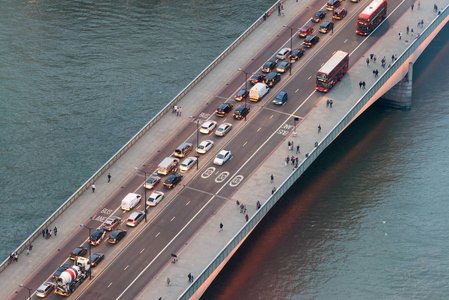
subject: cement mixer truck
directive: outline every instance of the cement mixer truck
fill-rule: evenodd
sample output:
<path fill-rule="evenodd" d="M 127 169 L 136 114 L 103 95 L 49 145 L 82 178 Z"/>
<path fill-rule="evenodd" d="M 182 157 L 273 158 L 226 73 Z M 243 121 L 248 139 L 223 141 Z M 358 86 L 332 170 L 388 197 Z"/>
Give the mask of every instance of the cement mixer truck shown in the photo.
<path fill-rule="evenodd" d="M 55 293 L 64 296 L 70 296 L 76 289 L 88 277 L 91 271 L 90 259 L 83 257 L 78 257 L 75 261 L 74 265 L 61 273 L 59 277 L 56 278 L 55 283 Z"/>

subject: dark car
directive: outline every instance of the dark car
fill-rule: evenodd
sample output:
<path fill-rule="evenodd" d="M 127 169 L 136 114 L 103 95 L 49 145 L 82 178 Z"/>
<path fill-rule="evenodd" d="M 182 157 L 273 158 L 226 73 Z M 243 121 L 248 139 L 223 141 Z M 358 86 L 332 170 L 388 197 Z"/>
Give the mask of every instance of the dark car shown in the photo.
<path fill-rule="evenodd" d="M 224 117 L 225 116 L 230 112 L 232 111 L 233 105 L 233 104 L 228 103 L 224 103 L 220 105 L 216 111 L 216 115 L 220 117 Z"/>
<path fill-rule="evenodd" d="M 250 83 L 255 84 L 259 82 L 262 82 L 264 77 L 264 74 L 253 74 L 249 79 Z"/>
<path fill-rule="evenodd" d="M 237 101 L 241 101 L 248 97 L 249 93 L 249 91 L 245 89 L 241 89 L 234 95 L 234 99 Z"/>
<path fill-rule="evenodd" d="M 168 189 L 170 189 L 176 186 L 182 180 L 183 176 L 179 174 L 173 174 L 168 177 L 163 184 Z"/>
<path fill-rule="evenodd" d="M 122 229 L 118 229 L 116 230 L 115 230 L 110 234 L 108 239 L 108 243 L 115 244 L 119 242 L 122 238 L 126 236 L 127 231 Z"/>
<path fill-rule="evenodd" d="M 329 31 L 333 31 L 334 23 L 329 21 L 325 21 L 327 22 L 323 22 L 320 27 L 319 32 L 324 33 L 328 33 Z"/>
<path fill-rule="evenodd" d="M 149 179 L 145 182 L 144 187 L 144 188 L 148 189 L 152 189 L 160 182 L 161 178 L 159 176 L 153 175 L 148 178 Z"/>
<path fill-rule="evenodd" d="M 334 19 L 339 20 L 343 19 L 347 14 L 347 10 L 344 8 L 338 8 L 334 10 L 333 17 Z"/>
<path fill-rule="evenodd" d="M 278 73 L 274 72 L 270 72 L 270 73 L 266 75 L 263 82 L 270 87 L 272 87 L 276 85 L 276 83 L 280 81 L 281 77 Z"/>
<path fill-rule="evenodd" d="M 91 245 L 98 245 L 104 237 L 106 233 L 105 229 L 103 228 L 97 228 L 91 235 L 88 241 Z"/>
<path fill-rule="evenodd" d="M 71 260 L 75 260 L 77 257 L 81 257 L 85 255 L 87 252 L 87 248 L 85 247 L 77 247 L 71 252 L 70 257 Z"/>
<path fill-rule="evenodd" d="M 290 69 L 291 68 L 291 64 L 290 61 L 285 61 L 281 63 L 280 63 L 278 67 L 277 66 L 277 71 L 280 73 L 284 73 Z"/>
<path fill-rule="evenodd" d="M 268 73 L 275 69 L 277 65 L 277 62 L 275 61 L 267 61 L 262 67 L 262 69 L 261 67 L 262 72 Z"/>
<path fill-rule="evenodd" d="M 61 266 L 53 273 L 52 278 L 56 278 L 60 276 L 62 272 L 63 272 L 69 268 L 71 267 L 71 265 L 65 264 Z"/>
<path fill-rule="evenodd" d="M 315 13 L 311 20 L 316 23 L 320 22 L 324 17 L 325 17 L 326 13 L 325 11 L 319 11 Z"/>
<path fill-rule="evenodd" d="M 121 223 L 121 218 L 116 216 L 111 216 L 104 222 L 102 227 L 106 230 L 109 231 L 111 231 Z"/>
<path fill-rule="evenodd" d="M 306 51 L 302 48 L 297 48 L 299 49 L 295 49 L 292 53 L 291 60 L 295 61 L 296 60 L 297 60 L 303 56 L 305 52 Z"/>
<path fill-rule="evenodd" d="M 298 34 L 299 37 L 305 37 L 312 33 L 313 33 L 314 30 L 312 26 L 303 26 L 303 27 L 299 29 Z"/>
<path fill-rule="evenodd" d="M 326 5 L 326 9 L 329 10 L 333 10 L 338 7 L 340 6 L 341 2 L 341 0 L 329 0 Z"/>
<path fill-rule="evenodd" d="M 250 112 L 250 108 L 249 107 L 241 106 L 236 109 L 235 108 L 234 115 L 233 113 L 235 119 L 241 120 L 242 119 Z"/>
<path fill-rule="evenodd" d="M 273 101 L 274 104 L 283 106 L 287 101 L 288 99 L 288 95 L 287 92 L 280 91 Z"/>
<path fill-rule="evenodd" d="M 309 48 L 313 47 L 317 42 L 318 44 L 319 38 L 319 37 L 315 35 L 308 36 L 304 41 L 303 44 L 304 46 Z"/>
<path fill-rule="evenodd" d="M 90 259 L 91 265 L 93 267 L 97 266 L 103 259 L 104 258 L 104 254 L 99 252 L 92 254 L 89 259 Z"/>

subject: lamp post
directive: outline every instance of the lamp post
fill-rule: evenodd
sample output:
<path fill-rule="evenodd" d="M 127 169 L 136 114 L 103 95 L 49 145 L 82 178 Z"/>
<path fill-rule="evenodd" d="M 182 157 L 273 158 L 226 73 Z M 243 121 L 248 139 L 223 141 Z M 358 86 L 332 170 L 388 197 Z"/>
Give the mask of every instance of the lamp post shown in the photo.
<path fill-rule="evenodd" d="M 248 92 L 248 78 L 247 78 L 249 73 L 239 68 L 238 67 L 238 71 L 240 71 L 244 73 L 245 75 L 245 91 Z M 245 97 L 245 108 L 247 108 L 247 97 L 249 96 Z M 245 122 L 246 120 L 246 113 L 245 115 Z"/>
<path fill-rule="evenodd" d="M 290 48 L 292 52 L 293 50 L 292 46 L 293 30 L 295 29 L 286 25 L 283 25 L 283 27 L 289 28 L 291 32 L 290 44 Z M 291 76 L 291 65 L 289 69 L 289 73 Z"/>
<path fill-rule="evenodd" d="M 20 284 L 19 287 L 24 288 L 26 288 L 28 291 L 28 299 L 31 299 L 31 291 L 34 291 L 34 289 L 28 287 L 22 284 Z"/>
<path fill-rule="evenodd" d="M 145 222 L 147 222 L 147 207 L 146 203 L 147 199 L 147 190 L 144 185 L 144 187 L 144 198 L 145 196 L 144 204 L 144 208 Z M 145 179 L 144 184 L 146 183 L 147 179 L 147 172 L 144 170 L 140 169 L 136 167 L 134 169 L 144 173 L 145 177 Z M 147 165 L 143 165 L 144 167 Z"/>
<path fill-rule="evenodd" d="M 197 150 L 198 152 L 199 141 L 199 121 L 200 121 L 198 117 L 197 120 L 196 125 L 197 123 L 196 138 Z M 199 168 L 199 156 L 197 152 L 196 158 L 197 158 L 196 166 L 197 164 L 197 171 Z"/>
<path fill-rule="evenodd" d="M 84 227 L 88 229 L 89 233 L 89 239 L 91 235 L 91 230 L 92 230 L 94 229 L 83 224 L 80 224 L 80 227 Z M 90 261 L 91 253 L 91 244 L 92 243 L 88 242 L 89 246 L 89 259 Z M 89 269 L 89 278 L 91 281 L 91 269 Z"/>

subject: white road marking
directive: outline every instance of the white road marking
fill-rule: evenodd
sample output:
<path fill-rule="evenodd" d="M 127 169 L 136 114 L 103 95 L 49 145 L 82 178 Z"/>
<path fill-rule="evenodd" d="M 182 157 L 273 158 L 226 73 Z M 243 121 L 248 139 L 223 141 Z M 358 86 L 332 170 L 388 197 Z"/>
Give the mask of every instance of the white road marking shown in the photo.
<path fill-rule="evenodd" d="M 298 89 L 294 92 L 296 93 L 300 90 Z"/>
<path fill-rule="evenodd" d="M 140 255 L 145 249 L 144 247 L 140 252 Z"/>
<path fill-rule="evenodd" d="M 186 206 L 190 204 L 189 203 L 192 201 L 188 201 L 186 204 Z"/>
<path fill-rule="evenodd" d="M 176 218 L 174 217 L 169 221 L 171 222 Z"/>
<path fill-rule="evenodd" d="M 260 128 L 256 131 L 258 132 L 262 129 Z"/>
<path fill-rule="evenodd" d="M 128 265 L 123 269 L 125 270 L 130 266 Z"/>
<path fill-rule="evenodd" d="M 349 40 L 347 39 L 343 42 L 345 43 Z"/>
<path fill-rule="evenodd" d="M 272 119 L 274 115 L 271 115 L 270 119 Z"/>
<path fill-rule="evenodd" d="M 161 234 L 160 233 L 159 231 L 155 237 L 157 237 Z"/>
<path fill-rule="evenodd" d="M 242 147 L 244 147 L 247 143 L 248 142 L 245 142 Z"/>
<path fill-rule="evenodd" d="M 109 288 L 112 284 L 112 281 L 107 287 Z"/>
<path fill-rule="evenodd" d="M 307 80 L 310 80 L 312 76 L 309 76 Z M 299 90 L 299 89 L 298 88 L 298 90 Z"/>

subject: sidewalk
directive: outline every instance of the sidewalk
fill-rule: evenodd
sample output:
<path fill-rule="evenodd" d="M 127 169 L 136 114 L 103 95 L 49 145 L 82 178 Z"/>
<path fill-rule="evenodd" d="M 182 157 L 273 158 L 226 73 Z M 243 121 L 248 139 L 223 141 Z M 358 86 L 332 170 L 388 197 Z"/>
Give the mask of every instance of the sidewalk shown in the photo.
<path fill-rule="evenodd" d="M 167 263 L 167 265 L 139 296 L 138 299 L 176 299 L 189 287 L 188 276 L 189 272 L 196 278 L 246 222 L 244 216 L 236 206 L 237 200 L 246 205 L 250 216 L 256 211 L 256 201 L 269 198 L 271 191 L 271 187 L 276 187 L 292 172 L 292 166 L 284 167 L 284 160 L 286 156 L 298 156 L 301 160 L 305 159 L 304 155 L 313 149 L 316 141 L 320 142 L 326 135 L 340 120 L 366 91 L 358 86 L 360 81 L 365 81 L 367 89 L 377 80 L 372 73 L 373 69 L 379 69 L 379 76 L 386 70 L 381 65 L 381 59 L 385 55 L 387 59 L 386 67 L 391 61 L 391 56 L 395 54 L 400 55 L 414 36 L 406 34 L 406 27 L 413 28 L 415 34 L 422 32 L 423 28 L 417 26 L 417 20 L 424 20 L 424 29 L 437 15 L 433 10 L 434 2 L 423 4 L 424 0 L 419 10 L 416 3 L 413 11 L 409 8 L 400 20 L 394 24 L 384 36 L 358 62 L 332 91 L 325 95 L 320 102 L 304 120 L 299 124 L 296 137 L 288 136 L 278 148 L 252 175 L 237 191 L 233 196 L 201 229 L 178 254 L 179 259 L 176 264 Z M 296 155 L 296 147 L 293 152 L 288 150 L 287 141 L 294 141 L 294 145 L 300 145 L 301 153 Z M 365 61 L 371 52 L 377 56 L 377 63 L 371 62 L 367 68 Z M 298 4 L 293 1 L 286 1 L 285 6 L 287 12 L 292 5 L 301 5 L 303 10 L 307 4 Z M 333 99 L 333 108 L 326 106 L 326 99 Z M 447 1 L 434 1 L 440 7 L 447 5 Z M 274 184 L 270 183 L 269 173 L 274 175 Z M 276 24 L 268 23 L 264 25 L 277 26 L 286 21 L 281 21 Z M 223 231 L 219 232 L 221 221 L 224 225 Z M 398 35 L 401 30 L 403 34 L 400 41 Z M 318 124 L 322 129 L 320 134 L 317 129 Z M 170 278 L 170 285 L 167 287 L 167 278 Z M 348 98 L 348 91 L 352 92 Z M 261 185 L 267 188 L 261 189 Z"/>

